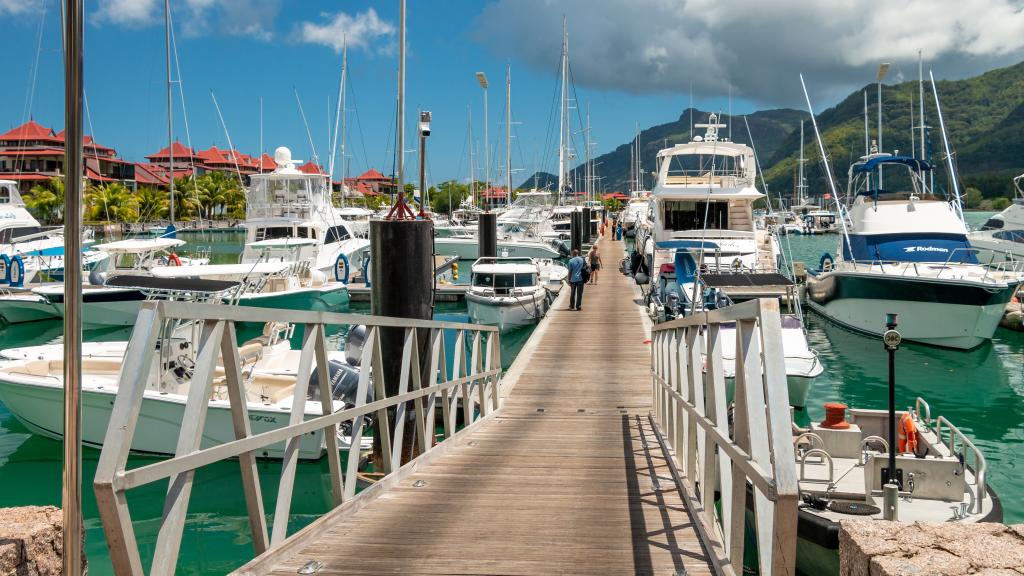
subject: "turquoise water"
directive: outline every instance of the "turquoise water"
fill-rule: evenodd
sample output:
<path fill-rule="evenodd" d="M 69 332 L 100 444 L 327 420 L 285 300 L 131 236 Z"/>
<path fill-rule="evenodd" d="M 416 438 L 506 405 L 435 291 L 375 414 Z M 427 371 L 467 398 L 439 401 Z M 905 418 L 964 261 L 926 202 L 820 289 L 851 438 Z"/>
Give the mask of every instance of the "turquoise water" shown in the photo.
<path fill-rule="evenodd" d="M 251 541 L 237 462 L 231 461 L 206 467 L 197 472 L 179 559 L 178 574 L 223 574 L 239 566 L 253 556 Z M 31 505 L 61 505 L 62 444 L 57 441 L 32 435 L 0 403 L 0 507 Z M 331 508 L 327 459 L 316 462 L 299 462 L 289 523 L 291 534 Z M 86 549 L 91 575 L 113 574 L 91 485 L 99 455 L 98 451 L 86 448 L 83 452 L 83 509 L 86 531 Z M 144 564 L 148 566 L 160 522 L 167 482 L 159 482 L 130 492 L 127 497 Z M 184 233 L 179 236 L 189 242 L 181 254 L 208 253 L 214 263 L 236 262 L 241 249 L 242 234 L 221 233 Z M 0 330 L 0 348 L 60 342 L 63 328 L 60 320 L 8 326 Z M 268 526 L 272 523 L 280 470 L 279 462 L 260 461 L 258 465 L 265 509 L 268 513 Z M 502 334 L 502 365 L 507 368 L 532 332 L 532 326 Z M 460 303 L 439 303 L 435 315 L 438 320 L 468 322 L 465 305 Z M 127 340 L 130 330 L 126 328 L 86 332 L 85 341 Z M 129 459 L 129 469 L 151 463 L 154 459 L 134 456 Z M 369 313 L 369 304 L 353 303 L 351 312 Z M 343 344 L 343 329 L 330 340 L 339 350 Z M 449 349 L 453 347 L 452 339 L 448 338 Z M 298 335 L 292 345 L 299 346 Z"/>

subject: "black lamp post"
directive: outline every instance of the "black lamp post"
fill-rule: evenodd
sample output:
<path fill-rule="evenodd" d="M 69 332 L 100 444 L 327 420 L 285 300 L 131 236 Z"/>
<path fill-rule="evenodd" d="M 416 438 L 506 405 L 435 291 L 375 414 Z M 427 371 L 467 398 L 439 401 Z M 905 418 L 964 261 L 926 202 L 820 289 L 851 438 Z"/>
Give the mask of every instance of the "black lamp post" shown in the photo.
<path fill-rule="evenodd" d="M 885 483 L 901 485 L 896 470 L 897 434 L 897 427 L 895 413 L 895 353 L 901 342 L 901 334 L 895 330 L 897 326 L 897 314 L 886 313 L 886 330 L 883 334 L 884 347 L 888 354 L 888 399 L 889 433 L 888 441 L 889 445 L 888 472 Z"/>

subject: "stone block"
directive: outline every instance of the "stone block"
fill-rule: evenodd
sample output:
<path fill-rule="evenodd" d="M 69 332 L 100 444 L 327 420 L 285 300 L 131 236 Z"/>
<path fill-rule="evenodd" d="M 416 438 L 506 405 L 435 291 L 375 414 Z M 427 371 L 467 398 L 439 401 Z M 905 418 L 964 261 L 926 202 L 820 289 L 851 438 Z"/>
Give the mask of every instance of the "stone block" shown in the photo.
<path fill-rule="evenodd" d="M 23 507 L 0 509 L 0 576 L 59 576 L 62 571 L 63 538 L 62 529 L 62 513 L 59 508 L 52 506 L 29 506 Z"/>

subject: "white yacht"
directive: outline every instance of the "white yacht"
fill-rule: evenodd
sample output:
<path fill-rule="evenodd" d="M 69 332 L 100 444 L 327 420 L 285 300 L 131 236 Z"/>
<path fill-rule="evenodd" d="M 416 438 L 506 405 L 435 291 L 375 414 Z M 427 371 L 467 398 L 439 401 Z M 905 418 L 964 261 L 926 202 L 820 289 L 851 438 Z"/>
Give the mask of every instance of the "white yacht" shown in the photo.
<path fill-rule="evenodd" d="M 884 332 L 886 313 L 898 314 L 900 331 L 904 339 L 939 346 L 961 349 L 971 349 L 992 338 L 1005 307 L 1020 285 L 1020 275 L 1005 268 L 994 269 L 981 265 L 967 237 L 968 231 L 957 202 L 938 195 L 927 186 L 932 165 L 918 158 L 873 152 L 850 166 L 846 196 L 849 207 L 843 207 L 850 228 L 843 231 L 837 255 L 823 254 L 818 271 L 808 271 L 807 299 L 810 307 L 839 324 L 873 335 Z M 884 169 L 884 189 L 878 185 Z"/>
<path fill-rule="evenodd" d="M 174 455 L 196 355 L 196 333 L 191 338 L 179 336 L 195 330 L 188 325 L 176 327 L 175 337 L 162 340 L 154 361 L 151 377 L 144 394 L 138 417 L 139 423 L 131 448 L 136 453 L 164 456 Z M 0 399 L 8 410 L 33 433 L 60 440 L 62 436 L 63 372 L 63 346 L 58 343 L 3 352 L 6 358 L 15 358 L 0 362 Z M 290 329 L 287 325 L 268 325 L 262 336 L 243 343 L 239 349 L 245 383 L 247 407 L 254 435 L 287 425 L 291 409 L 300 351 L 291 349 L 287 339 Z M 82 369 L 82 420 L 81 439 L 87 447 L 102 448 L 118 386 L 127 342 L 86 344 L 83 348 Z M 223 365 L 215 369 L 204 432 L 202 448 L 235 440 Z M 338 411 L 353 405 L 358 371 L 351 363 L 352 353 L 329 351 L 328 358 L 333 391 L 333 410 Z M 299 455 L 301 459 L 318 459 L 325 452 L 323 430 L 306 435 L 300 444 Z M 310 386 L 304 412 L 306 420 L 322 415 L 318 386 Z M 346 449 L 351 443 L 350 432 L 342 426 L 338 433 L 339 446 Z M 270 447 L 259 456 L 267 458 L 282 458 L 282 445 Z M 366 437 L 361 447 L 369 448 L 373 438 Z"/>
<path fill-rule="evenodd" d="M 470 287 L 466 294 L 467 307 L 471 322 L 497 326 L 502 332 L 518 327 L 536 323 L 545 315 L 553 298 L 548 285 L 556 285 L 566 278 L 568 271 L 566 267 L 551 260 L 540 260 L 529 258 L 480 258 L 473 265 Z"/>
<path fill-rule="evenodd" d="M 778 298 L 790 307 L 791 313 L 783 315 L 783 344 L 791 405 L 800 408 L 804 406 L 811 383 L 823 370 L 817 355 L 808 345 L 793 282 L 780 273 L 782 253 L 773 231 L 754 227 L 753 204 L 766 196 L 755 187 L 756 169 L 753 150 L 749 146 L 718 138 L 718 129 L 724 127 L 712 113 L 708 123 L 695 125 L 706 130 L 705 135 L 660 151 L 658 155 L 658 179 L 651 196 L 650 236 L 638 241 L 639 258 L 633 258 L 633 262 L 643 262 L 652 273 L 648 302 L 649 315 L 657 322 L 754 298 Z"/>
<path fill-rule="evenodd" d="M 820 204 L 812 202 L 808 196 L 804 165 L 806 161 L 804 154 L 804 125 L 802 120 L 800 126 L 800 148 L 795 190 L 796 203 L 790 209 L 798 221 L 798 225 L 793 229 L 786 229 L 787 233 L 793 231 L 799 234 L 815 235 L 819 234 L 834 233 L 838 232 L 838 224 L 835 213 L 830 211 Z M 828 200 L 827 196 L 821 200 Z"/>
<path fill-rule="evenodd" d="M 351 220 L 332 204 L 328 176 L 321 174 L 307 174 L 297 170 L 289 148 L 280 147 L 275 150 L 274 158 L 277 166 L 273 172 L 253 175 L 247 197 L 246 216 L 246 244 L 241 257 L 242 263 L 272 260 L 288 261 L 310 260 L 313 269 L 322 271 L 339 281 L 346 282 L 351 272 L 362 269 L 363 260 L 369 257 L 369 240 L 358 236 L 353 229 Z M 311 239 L 296 255 L 291 246 L 283 246 L 279 252 L 268 251 L 267 246 L 255 243 L 280 239 Z"/>
<path fill-rule="evenodd" d="M 976 231 L 969 234 L 969 241 L 972 247 L 978 249 L 978 258 L 981 263 L 989 265 L 997 265 L 1009 260 L 1024 260 L 1024 192 L 1020 187 L 1020 182 L 1024 178 L 1024 173 L 1014 178 L 1015 197 L 1010 205 L 1001 212 L 992 216 Z"/>

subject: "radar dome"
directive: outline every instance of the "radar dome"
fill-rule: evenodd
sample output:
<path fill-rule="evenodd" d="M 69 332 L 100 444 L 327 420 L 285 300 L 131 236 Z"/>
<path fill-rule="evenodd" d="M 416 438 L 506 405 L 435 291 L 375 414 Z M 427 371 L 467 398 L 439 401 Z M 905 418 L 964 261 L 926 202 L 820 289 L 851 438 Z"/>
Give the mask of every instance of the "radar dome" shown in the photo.
<path fill-rule="evenodd" d="M 292 163 L 292 157 L 290 149 L 284 146 L 276 148 L 274 155 L 274 159 L 276 164 L 281 167 L 286 167 Z"/>

